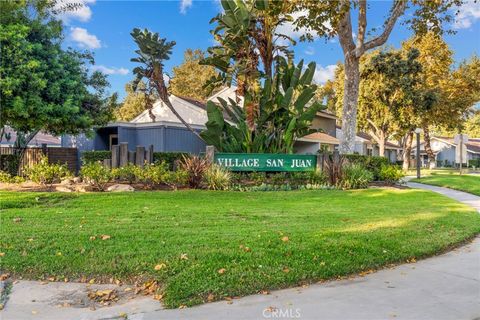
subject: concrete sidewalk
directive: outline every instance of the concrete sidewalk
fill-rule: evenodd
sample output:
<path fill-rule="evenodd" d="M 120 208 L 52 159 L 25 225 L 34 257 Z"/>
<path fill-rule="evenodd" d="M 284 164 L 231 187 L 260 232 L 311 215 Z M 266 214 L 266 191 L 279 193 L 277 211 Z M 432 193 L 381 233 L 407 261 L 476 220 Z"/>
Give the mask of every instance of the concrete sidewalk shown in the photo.
<path fill-rule="evenodd" d="M 420 189 L 429 190 L 443 195 L 463 203 L 468 205 L 476 209 L 480 212 L 480 197 L 472 194 L 447 188 L 435 186 L 419 183 L 413 182 L 409 182 L 407 178 L 406 182 L 407 186 Z"/>

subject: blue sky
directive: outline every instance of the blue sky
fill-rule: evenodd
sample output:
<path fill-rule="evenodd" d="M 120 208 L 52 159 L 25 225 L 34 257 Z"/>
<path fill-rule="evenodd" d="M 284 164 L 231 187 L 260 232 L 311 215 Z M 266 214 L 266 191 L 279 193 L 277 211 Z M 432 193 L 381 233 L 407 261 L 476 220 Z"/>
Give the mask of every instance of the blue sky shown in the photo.
<path fill-rule="evenodd" d="M 166 71 L 170 74 L 172 67 L 182 63 L 184 51 L 188 48 L 199 48 L 205 50 L 214 43 L 209 31 L 213 28 L 209 23 L 210 19 L 220 11 L 219 1 L 193 1 L 189 0 L 175 1 L 106 1 L 82 0 L 86 5 L 80 10 L 62 16 L 65 26 L 65 45 L 80 49 L 89 49 L 95 53 L 96 68 L 108 74 L 111 85 L 110 91 L 119 93 L 122 98 L 124 94 L 124 85 L 133 78 L 131 70 L 136 66 L 129 61 L 134 55 L 135 45 L 130 35 L 131 30 L 136 27 L 146 28 L 159 33 L 161 37 L 176 41 L 171 59 L 166 64 Z M 461 9 L 456 21 L 448 27 L 456 30 L 457 34 L 444 37 L 454 51 L 456 63 L 475 54 L 480 55 L 480 2 L 469 1 Z M 335 64 L 344 57 L 337 39 L 328 40 L 319 38 L 312 42 L 298 42 L 294 48 L 296 60 L 304 59 L 307 63 L 314 60 L 317 64 L 316 81 L 321 83 L 332 77 Z M 380 27 L 390 7 L 391 1 L 371 1 L 368 13 L 368 27 Z M 387 44 L 398 47 L 400 43 L 411 36 L 411 32 L 404 26 L 397 23 Z M 291 25 L 283 26 L 281 31 L 297 38 L 302 31 L 294 31 Z"/>

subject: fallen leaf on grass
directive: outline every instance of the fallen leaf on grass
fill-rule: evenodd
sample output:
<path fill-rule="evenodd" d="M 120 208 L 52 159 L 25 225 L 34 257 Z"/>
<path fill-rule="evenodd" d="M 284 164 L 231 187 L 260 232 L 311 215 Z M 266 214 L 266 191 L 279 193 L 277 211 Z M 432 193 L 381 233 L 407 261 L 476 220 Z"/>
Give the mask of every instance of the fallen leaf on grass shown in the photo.
<path fill-rule="evenodd" d="M 161 294 L 155 294 L 153 297 L 154 300 L 156 300 L 160 301 L 163 297 L 163 295 Z"/>
<path fill-rule="evenodd" d="M 210 302 L 214 301 L 215 299 L 215 298 L 214 294 L 210 293 L 207 297 L 207 301 Z"/>
<path fill-rule="evenodd" d="M 285 269 L 284 267 L 282 271 L 285 273 L 289 273 L 290 272 L 289 268 L 285 267 Z"/>
<path fill-rule="evenodd" d="M 5 253 L 4 252 L 0 252 L 0 257 L 6 256 L 5 255 Z"/>
<path fill-rule="evenodd" d="M 103 240 L 107 240 L 111 238 L 111 236 L 109 235 L 101 235 L 101 239 Z"/>
<path fill-rule="evenodd" d="M 226 271 L 226 269 L 224 268 L 222 268 L 217 271 L 219 274 L 224 274 Z"/>
<path fill-rule="evenodd" d="M 156 265 L 155 264 L 154 270 L 158 271 L 166 267 L 166 264 L 165 263 L 161 263 Z"/>
<path fill-rule="evenodd" d="M 267 290 L 262 290 L 258 293 L 264 295 L 268 295 L 271 293 Z"/>
<path fill-rule="evenodd" d="M 289 241 L 289 237 L 285 236 L 280 239 L 284 242 L 288 242 Z"/>
<path fill-rule="evenodd" d="M 91 241 L 93 241 L 97 238 L 94 236 L 90 236 L 89 239 Z"/>
<path fill-rule="evenodd" d="M 184 309 L 188 307 L 185 305 L 180 305 L 178 309 Z"/>
<path fill-rule="evenodd" d="M 95 278 L 92 278 L 91 281 L 90 279 L 88 283 L 90 284 L 94 284 L 95 282 Z"/>
<path fill-rule="evenodd" d="M 186 253 L 182 253 L 180 256 L 180 259 L 183 260 L 188 260 L 188 257 Z"/>
<path fill-rule="evenodd" d="M 3 273 L 5 274 L 1 274 L 0 277 L 0 281 L 3 281 L 9 278 L 10 276 L 10 274 L 8 273 Z"/>
<path fill-rule="evenodd" d="M 13 222 L 18 223 L 22 221 L 22 218 L 18 217 L 17 217 L 13 219 Z"/>

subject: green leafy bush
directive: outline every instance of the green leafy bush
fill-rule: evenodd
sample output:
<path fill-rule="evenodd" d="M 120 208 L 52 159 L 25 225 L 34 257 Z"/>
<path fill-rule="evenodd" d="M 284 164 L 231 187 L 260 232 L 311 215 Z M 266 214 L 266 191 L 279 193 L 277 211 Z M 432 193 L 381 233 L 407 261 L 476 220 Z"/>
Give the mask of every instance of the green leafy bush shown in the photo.
<path fill-rule="evenodd" d="M 170 180 L 168 166 L 165 162 L 160 162 L 162 163 L 148 164 L 143 168 L 139 170 L 137 176 L 138 181 L 146 185 L 147 187 L 152 188 L 156 185 L 165 184 Z"/>
<path fill-rule="evenodd" d="M 108 168 L 104 167 L 100 162 L 94 162 L 92 163 L 84 164 L 81 169 L 80 174 L 85 182 L 89 183 L 101 191 L 105 190 L 106 186 L 112 179 L 112 171 Z"/>
<path fill-rule="evenodd" d="M 159 163 L 163 162 L 167 163 L 170 170 L 174 170 L 175 168 L 175 162 L 179 162 L 185 157 L 190 157 L 190 153 L 178 152 L 154 152 L 153 155 L 153 162 L 155 163 Z"/>
<path fill-rule="evenodd" d="M 111 159 L 111 151 L 105 151 L 101 150 L 103 151 L 86 151 L 82 152 L 82 156 L 81 156 L 83 164 L 88 164 L 97 162 L 102 161 L 105 159 Z"/>
<path fill-rule="evenodd" d="M 112 178 L 118 180 L 122 181 L 126 181 L 131 184 L 138 180 L 138 176 L 142 173 L 139 172 L 143 169 L 130 163 L 125 166 L 117 168 L 113 168 L 112 171 Z"/>
<path fill-rule="evenodd" d="M 319 170 L 314 170 L 316 171 L 298 172 L 294 172 L 290 173 L 290 178 L 288 179 L 290 183 L 291 184 L 295 186 L 317 185 L 322 185 L 326 184 L 328 179 L 327 175 L 323 172 Z"/>
<path fill-rule="evenodd" d="M 25 179 L 22 177 L 13 175 L 8 172 L 7 172 L 0 170 L 0 182 L 3 183 L 20 183 L 25 182 Z"/>
<path fill-rule="evenodd" d="M 384 181 L 389 184 L 393 184 L 397 182 L 402 178 L 405 176 L 404 173 L 400 167 L 395 165 L 382 165 L 381 168 L 379 175 L 379 180 Z"/>
<path fill-rule="evenodd" d="M 361 165 L 357 163 L 352 163 L 347 165 L 343 169 L 343 174 L 340 183 L 339 187 L 346 189 L 354 189 L 367 188 L 369 183 L 373 180 L 373 176 L 372 172 L 371 172 Z"/>
<path fill-rule="evenodd" d="M 189 176 L 187 171 L 180 169 L 179 169 L 175 171 L 169 171 L 167 175 L 166 174 L 166 179 L 165 183 L 174 189 L 176 189 L 180 186 L 184 186 L 188 184 L 188 178 Z"/>
<path fill-rule="evenodd" d="M 0 157 L 0 170 L 8 173 L 13 176 L 17 174 L 17 170 L 19 162 L 19 155 L 13 154 L 1 154 Z"/>
<path fill-rule="evenodd" d="M 356 154 L 349 154 L 345 156 L 349 163 L 354 164 L 359 164 L 369 171 L 373 174 L 373 180 L 380 180 L 380 172 L 382 165 L 390 165 L 390 161 L 387 158 L 378 156 L 368 156 Z"/>
<path fill-rule="evenodd" d="M 179 164 L 181 169 L 188 172 L 188 183 L 191 188 L 200 188 L 206 170 L 210 167 L 210 163 L 204 158 L 201 158 L 197 156 L 193 156 L 189 157 L 183 157 Z"/>
<path fill-rule="evenodd" d="M 468 166 L 471 167 L 480 168 L 480 159 L 471 159 L 470 161 L 469 159 Z"/>
<path fill-rule="evenodd" d="M 231 172 L 224 168 L 218 165 L 213 164 L 205 171 L 203 179 L 205 184 L 208 189 L 213 190 L 227 190 L 231 183 L 232 179 Z"/>
<path fill-rule="evenodd" d="M 44 185 L 49 185 L 60 182 L 64 178 L 71 176 L 71 174 L 68 169 L 66 165 L 55 164 L 51 164 L 48 162 L 48 158 L 45 156 L 41 158 L 40 162 L 25 170 L 27 177 L 34 182 Z"/>

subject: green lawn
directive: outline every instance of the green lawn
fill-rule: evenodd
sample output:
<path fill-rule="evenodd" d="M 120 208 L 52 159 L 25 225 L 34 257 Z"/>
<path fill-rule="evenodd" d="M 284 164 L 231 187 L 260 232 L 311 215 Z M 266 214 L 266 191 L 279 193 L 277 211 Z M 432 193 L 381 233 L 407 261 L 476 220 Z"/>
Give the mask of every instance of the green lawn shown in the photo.
<path fill-rule="evenodd" d="M 209 293 L 214 299 L 251 294 L 266 289 L 282 288 L 323 279 L 329 279 L 435 254 L 480 233 L 480 215 L 466 206 L 428 191 L 370 189 L 353 191 L 326 190 L 322 191 L 260 192 L 249 193 L 197 191 L 76 194 L 12 192 L 0 192 L 0 233 L 1 271 L 35 279 L 48 276 L 67 277 L 74 281 L 82 276 L 106 280 L 112 277 L 127 281 L 153 279 L 160 281 L 164 295 L 163 301 L 168 308 L 205 302 Z M 110 235 L 108 240 L 98 239 L 102 235 Z M 166 264 L 156 272 L 154 266 Z"/>
<path fill-rule="evenodd" d="M 418 179 L 413 179 L 412 182 L 417 182 L 454 189 L 471 193 L 480 196 L 480 175 L 432 175 Z"/>

